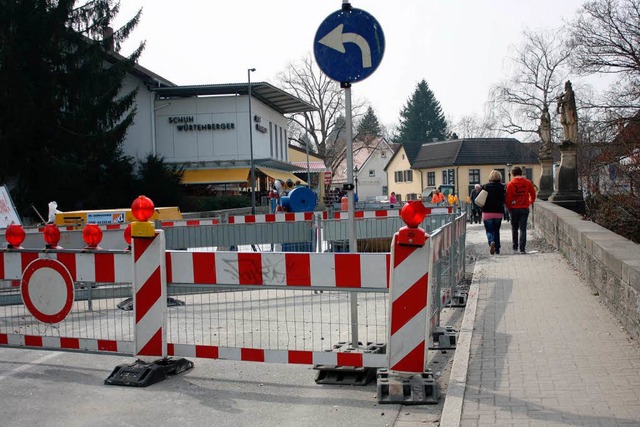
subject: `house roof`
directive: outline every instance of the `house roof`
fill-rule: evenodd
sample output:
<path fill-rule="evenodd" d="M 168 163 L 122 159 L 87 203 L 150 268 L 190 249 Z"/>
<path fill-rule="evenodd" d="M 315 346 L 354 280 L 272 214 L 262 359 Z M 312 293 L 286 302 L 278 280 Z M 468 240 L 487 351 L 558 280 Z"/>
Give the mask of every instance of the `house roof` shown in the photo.
<path fill-rule="evenodd" d="M 353 152 L 353 167 L 361 170 L 367 163 L 375 152 L 386 150 L 392 151 L 391 147 L 384 137 L 378 137 L 367 143 L 360 140 L 354 140 L 352 144 Z M 346 156 L 340 163 L 334 172 L 333 182 L 337 183 L 346 182 L 347 177 L 346 168 Z M 346 147 L 342 152 L 346 152 Z"/>
<path fill-rule="evenodd" d="M 514 138 L 464 138 L 460 139 L 423 144 L 412 165 L 412 169 L 424 169 L 447 166 L 460 165 L 476 165 L 499 164 L 530 164 L 538 162 L 538 155 L 539 143 L 522 143 Z"/>
<path fill-rule="evenodd" d="M 384 169 L 386 171 L 388 167 L 396 156 L 401 150 L 403 148 L 408 161 L 411 167 L 413 167 L 413 163 L 420 149 L 424 142 L 418 141 L 413 142 L 395 143 L 390 146 L 394 151 L 393 155 L 392 155 Z"/>
<path fill-rule="evenodd" d="M 282 114 L 315 111 L 318 109 L 310 104 L 266 82 L 251 82 L 251 93 L 252 97 L 262 102 L 266 105 Z M 230 83 L 228 84 L 215 84 L 183 86 L 150 88 L 161 97 L 185 97 L 215 95 L 248 95 L 249 89 L 249 83 Z"/>

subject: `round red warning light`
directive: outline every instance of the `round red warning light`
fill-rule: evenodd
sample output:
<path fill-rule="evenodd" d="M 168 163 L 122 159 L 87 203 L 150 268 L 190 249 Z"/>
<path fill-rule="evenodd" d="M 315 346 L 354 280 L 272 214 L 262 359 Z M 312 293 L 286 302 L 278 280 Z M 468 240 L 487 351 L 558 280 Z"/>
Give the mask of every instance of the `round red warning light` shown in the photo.
<path fill-rule="evenodd" d="M 154 212 L 155 208 L 153 201 L 147 197 L 143 195 L 141 195 L 134 200 L 131 206 L 131 210 L 134 217 L 139 221 L 148 221 L 152 216 Z"/>
<path fill-rule="evenodd" d="M 124 238 L 125 242 L 129 245 L 131 245 L 132 239 L 131 231 L 132 225 L 130 224 L 128 224 L 124 231 Z"/>
<path fill-rule="evenodd" d="M 60 240 L 61 236 L 60 230 L 56 225 L 52 224 L 47 224 L 44 228 L 43 235 L 45 241 L 47 245 L 52 246 L 57 246 Z"/>
<path fill-rule="evenodd" d="M 103 232 L 97 224 L 87 224 L 83 230 L 82 236 L 84 241 L 91 248 L 96 248 L 101 241 L 103 236 Z"/>
<path fill-rule="evenodd" d="M 6 240 L 11 247 L 18 247 L 24 242 L 26 235 L 24 230 L 22 226 L 18 224 L 12 224 L 7 227 L 5 235 Z"/>
<path fill-rule="evenodd" d="M 427 210 L 422 201 L 408 201 L 402 208 L 400 212 L 400 216 L 407 226 L 411 228 L 417 228 L 422 222 L 427 214 Z"/>

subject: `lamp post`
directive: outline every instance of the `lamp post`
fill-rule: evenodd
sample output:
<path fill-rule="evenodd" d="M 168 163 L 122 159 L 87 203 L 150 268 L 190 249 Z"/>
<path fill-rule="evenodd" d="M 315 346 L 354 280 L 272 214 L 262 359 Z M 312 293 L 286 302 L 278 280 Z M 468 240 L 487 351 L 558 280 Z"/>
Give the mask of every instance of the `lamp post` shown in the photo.
<path fill-rule="evenodd" d="M 254 216 L 256 207 L 255 194 L 255 171 L 254 167 L 253 146 L 253 122 L 252 118 L 251 79 L 251 72 L 253 72 L 257 69 L 253 68 L 249 68 L 247 72 L 248 78 L 248 91 L 249 131 L 250 153 L 250 174 L 251 196 L 251 212 Z"/>
<path fill-rule="evenodd" d="M 508 182 L 510 182 L 511 178 L 511 173 L 512 163 L 507 163 L 506 165 L 508 173 Z"/>

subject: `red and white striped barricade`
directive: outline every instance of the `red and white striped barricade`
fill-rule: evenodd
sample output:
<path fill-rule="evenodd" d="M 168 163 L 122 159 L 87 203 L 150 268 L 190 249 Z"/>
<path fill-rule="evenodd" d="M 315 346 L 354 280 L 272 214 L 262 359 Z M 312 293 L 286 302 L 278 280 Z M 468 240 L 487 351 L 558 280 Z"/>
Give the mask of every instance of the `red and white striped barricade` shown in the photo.
<path fill-rule="evenodd" d="M 430 304 L 430 293 L 428 288 L 431 253 L 429 237 L 419 225 L 427 214 L 424 205 L 420 201 L 407 203 L 401 210 L 401 216 L 407 225 L 399 230 L 393 237 L 391 249 L 390 298 L 390 321 L 388 347 L 388 370 L 381 370 L 378 374 L 378 403 L 436 403 L 439 397 L 438 388 L 432 373 L 426 369 L 428 346 L 430 331 L 428 316 Z"/>
<path fill-rule="evenodd" d="M 104 383 L 109 385 L 146 386 L 187 370 L 193 368 L 193 363 L 185 359 L 167 359 L 166 307 L 167 301 L 167 282 L 165 260 L 165 244 L 163 230 L 154 230 L 154 224 L 148 220 L 152 215 L 155 208 L 152 201 L 144 196 L 139 196 L 131 206 L 132 213 L 138 221 L 132 223 L 131 229 L 133 265 L 133 301 L 135 320 L 134 355 L 139 359 L 133 364 L 117 366 Z"/>

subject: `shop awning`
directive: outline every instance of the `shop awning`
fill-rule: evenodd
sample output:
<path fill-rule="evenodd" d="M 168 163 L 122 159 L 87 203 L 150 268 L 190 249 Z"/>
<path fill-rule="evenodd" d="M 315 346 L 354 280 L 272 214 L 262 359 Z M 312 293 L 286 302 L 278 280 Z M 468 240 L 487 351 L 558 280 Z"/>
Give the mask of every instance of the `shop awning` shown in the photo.
<path fill-rule="evenodd" d="M 309 161 L 309 172 L 323 172 L 327 170 L 324 162 L 320 161 Z M 307 161 L 301 161 L 299 162 L 290 162 L 294 165 L 299 168 L 295 172 L 303 173 L 307 173 Z"/>
<path fill-rule="evenodd" d="M 183 184 L 211 184 L 234 183 L 246 183 L 248 180 L 250 169 L 248 168 L 236 168 L 232 169 L 204 169 L 184 170 Z"/>
<path fill-rule="evenodd" d="M 306 182 L 297 177 L 290 172 L 260 167 L 255 168 L 259 170 L 264 174 L 272 178 L 281 180 L 285 183 L 290 178 L 294 183 L 299 180 L 302 184 L 306 184 Z"/>

